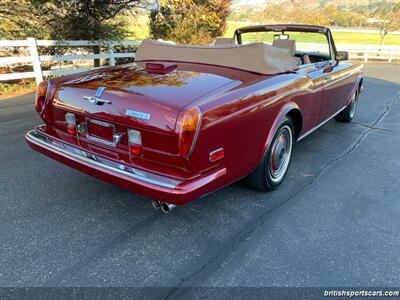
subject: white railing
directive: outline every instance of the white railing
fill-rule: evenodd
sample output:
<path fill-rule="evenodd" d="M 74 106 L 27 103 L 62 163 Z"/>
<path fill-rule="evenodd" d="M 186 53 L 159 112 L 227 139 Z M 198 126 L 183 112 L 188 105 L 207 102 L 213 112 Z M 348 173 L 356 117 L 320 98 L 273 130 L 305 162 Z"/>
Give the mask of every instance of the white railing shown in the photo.
<path fill-rule="evenodd" d="M 385 60 L 389 62 L 393 62 L 395 60 L 400 60 L 400 46 L 384 46 L 364 44 L 337 44 L 336 47 L 338 51 L 345 51 L 349 52 L 349 59 L 360 59 L 367 63 L 369 59 L 380 60 Z M 327 45 L 318 43 L 297 43 L 295 47 L 299 50 L 312 51 L 319 50 L 323 50 L 327 51 Z"/>
<path fill-rule="evenodd" d="M 0 40 L 0 48 L 9 47 L 26 47 L 29 51 L 29 55 L 25 56 L 20 56 L 0 57 L 0 65 L 6 65 L 20 63 L 31 63 L 33 67 L 33 72 L 10 73 L 6 74 L 0 74 L 0 81 L 29 78 L 35 78 L 37 83 L 43 82 L 43 76 L 60 75 L 64 75 L 76 73 L 97 68 L 95 67 L 84 68 L 73 66 L 73 69 L 42 70 L 42 62 L 55 61 L 68 61 L 81 60 L 108 59 L 109 66 L 115 66 L 115 58 L 134 58 L 135 53 L 131 52 L 125 53 L 115 53 L 113 46 L 136 46 L 140 44 L 140 41 L 131 40 L 115 41 L 101 41 L 73 40 L 64 40 L 60 41 L 52 40 L 37 40 L 33 38 L 29 38 L 25 40 Z M 44 46 L 85 47 L 89 47 L 98 46 L 107 48 L 107 53 L 93 54 L 86 54 L 78 55 L 74 54 L 60 55 L 39 55 L 38 51 L 38 47 L 46 47 Z"/>
<path fill-rule="evenodd" d="M 29 55 L 25 56 L 20 56 L 0 57 L 0 65 L 6 65 L 18 63 L 31 63 L 33 67 L 33 72 L 28 72 L 0 74 L 0 81 L 29 78 L 35 78 L 37 83 L 42 82 L 44 76 L 56 75 L 56 76 L 76 73 L 88 70 L 96 69 L 96 67 L 88 67 L 84 68 L 74 65 L 72 69 L 67 69 L 43 70 L 42 63 L 52 61 L 65 61 L 103 59 L 108 59 L 108 63 L 111 67 L 115 65 L 115 58 L 135 58 L 135 52 L 123 53 L 115 53 L 113 47 L 118 45 L 135 47 L 140 44 L 140 41 L 131 40 L 117 41 L 105 41 L 65 40 L 61 41 L 49 40 L 37 40 L 33 38 L 29 38 L 26 40 L 0 40 L 0 48 L 9 47 L 27 47 L 29 50 Z M 337 49 L 343 51 L 348 51 L 350 59 L 361 59 L 366 63 L 369 59 L 382 60 L 386 60 L 391 63 L 394 60 L 400 60 L 400 46 L 388 46 L 368 45 L 346 44 L 337 44 Z M 83 54 L 79 55 L 75 54 L 59 55 L 38 55 L 38 47 L 47 47 L 45 46 L 83 47 L 100 46 L 107 49 L 107 53 L 93 54 Z M 326 44 L 309 43 L 305 44 L 299 42 L 296 47 L 300 50 L 314 51 L 326 49 Z"/>

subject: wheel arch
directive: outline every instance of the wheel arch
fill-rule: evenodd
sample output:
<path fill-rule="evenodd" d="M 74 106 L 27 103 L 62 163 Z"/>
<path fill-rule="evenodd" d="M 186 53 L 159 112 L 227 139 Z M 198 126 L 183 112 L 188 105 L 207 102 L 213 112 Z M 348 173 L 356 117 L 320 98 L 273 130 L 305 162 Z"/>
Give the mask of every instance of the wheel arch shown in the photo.
<path fill-rule="evenodd" d="M 290 102 L 283 106 L 275 118 L 274 122 L 269 131 L 265 142 L 261 152 L 260 152 L 258 157 L 256 166 L 253 168 L 256 168 L 263 158 L 271 142 L 276 131 L 283 120 L 287 115 L 291 118 L 294 127 L 295 141 L 299 138 L 303 124 L 303 117 L 300 109 L 296 103 Z"/>
<path fill-rule="evenodd" d="M 293 123 L 294 129 L 295 139 L 297 142 L 297 140 L 300 136 L 301 131 L 303 126 L 303 117 L 299 108 L 292 108 L 287 114 L 291 119 Z"/>
<path fill-rule="evenodd" d="M 350 104 L 352 97 L 356 92 L 358 95 L 362 92 L 363 88 L 363 77 L 361 76 L 359 76 L 352 89 L 349 97 L 346 103 L 346 106 Z"/>
<path fill-rule="evenodd" d="M 362 76 L 359 80 L 357 88 L 358 89 L 358 93 L 361 93 L 363 89 L 363 78 Z"/>

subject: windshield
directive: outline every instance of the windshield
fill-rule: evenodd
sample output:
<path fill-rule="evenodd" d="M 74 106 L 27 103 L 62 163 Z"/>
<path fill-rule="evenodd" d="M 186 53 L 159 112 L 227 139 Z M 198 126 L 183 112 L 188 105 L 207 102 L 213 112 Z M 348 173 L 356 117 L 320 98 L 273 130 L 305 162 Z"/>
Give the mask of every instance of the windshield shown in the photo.
<path fill-rule="evenodd" d="M 329 45 L 327 38 L 324 34 L 318 33 L 300 32 L 296 32 L 284 31 L 285 35 L 288 35 L 288 39 L 296 41 L 296 51 L 299 53 L 319 54 L 328 55 L 330 54 Z M 271 45 L 273 44 L 273 40 L 279 38 L 280 34 L 276 32 L 270 32 L 250 32 L 241 34 L 242 43 L 261 42 Z"/>

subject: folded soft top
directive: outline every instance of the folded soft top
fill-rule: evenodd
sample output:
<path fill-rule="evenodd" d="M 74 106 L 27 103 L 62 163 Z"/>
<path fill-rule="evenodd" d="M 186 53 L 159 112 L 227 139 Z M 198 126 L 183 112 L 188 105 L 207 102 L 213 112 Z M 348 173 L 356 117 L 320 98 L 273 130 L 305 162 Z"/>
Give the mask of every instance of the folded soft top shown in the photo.
<path fill-rule="evenodd" d="M 144 61 L 155 60 L 200 63 L 230 67 L 263 74 L 273 74 L 282 73 L 295 70 L 297 66 L 296 60 L 288 49 L 278 48 L 261 43 L 253 43 L 242 45 L 216 45 L 207 47 L 203 46 L 199 46 L 177 45 L 169 43 L 151 40 L 144 40 L 138 48 L 135 57 L 136 61 Z"/>

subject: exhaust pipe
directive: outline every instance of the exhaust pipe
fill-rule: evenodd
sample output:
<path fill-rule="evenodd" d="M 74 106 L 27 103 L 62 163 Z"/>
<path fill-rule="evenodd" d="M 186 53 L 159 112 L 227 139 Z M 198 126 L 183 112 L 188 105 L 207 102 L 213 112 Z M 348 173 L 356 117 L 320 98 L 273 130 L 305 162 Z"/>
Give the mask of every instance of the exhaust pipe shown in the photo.
<path fill-rule="evenodd" d="M 167 214 L 168 212 L 176 207 L 176 205 L 172 204 L 165 203 L 161 203 L 161 209 L 163 213 Z"/>
<path fill-rule="evenodd" d="M 152 200 L 152 205 L 155 209 L 159 209 L 161 206 L 161 205 L 160 201 L 156 200 Z"/>

